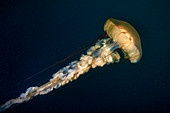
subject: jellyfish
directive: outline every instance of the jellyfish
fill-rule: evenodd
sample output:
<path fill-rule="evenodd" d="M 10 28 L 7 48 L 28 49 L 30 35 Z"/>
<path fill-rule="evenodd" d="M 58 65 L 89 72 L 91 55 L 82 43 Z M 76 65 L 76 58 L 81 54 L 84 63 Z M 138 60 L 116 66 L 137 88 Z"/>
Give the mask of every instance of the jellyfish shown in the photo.
<path fill-rule="evenodd" d="M 101 37 L 97 42 L 88 49 L 86 54 L 82 54 L 79 60 L 74 61 L 70 63 L 66 66 L 61 69 L 57 72 L 53 74 L 51 79 L 48 82 L 41 86 L 30 87 L 25 91 L 27 92 L 20 94 L 19 98 L 12 99 L 8 101 L 4 104 L 0 106 L 0 111 L 3 111 L 8 108 L 14 104 L 17 104 L 25 102 L 29 100 L 38 95 L 43 95 L 48 93 L 55 89 L 59 88 L 59 87 L 64 85 L 67 83 L 76 79 L 81 75 L 89 71 L 90 68 L 95 68 L 98 66 L 102 67 L 106 64 L 115 63 L 121 62 L 120 61 L 121 56 L 119 52 L 120 50 L 123 54 L 122 58 L 127 59 L 129 59 L 131 63 L 136 63 L 141 59 L 142 53 L 141 43 L 140 38 L 136 30 L 129 23 L 111 18 L 109 18 L 106 22 L 104 26 L 104 32 Z"/>

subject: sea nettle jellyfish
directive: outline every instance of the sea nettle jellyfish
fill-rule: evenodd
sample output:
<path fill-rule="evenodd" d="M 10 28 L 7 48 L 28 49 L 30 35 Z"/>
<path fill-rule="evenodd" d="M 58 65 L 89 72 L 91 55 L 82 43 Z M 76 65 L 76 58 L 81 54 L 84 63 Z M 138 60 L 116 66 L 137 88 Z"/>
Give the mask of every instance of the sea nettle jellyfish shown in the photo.
<path fill-rule="evenodd" d="M 15 104 L 22 103 L 29 100 L 38 95 L 42 95 L 46 94 L 50 92 L 54 89 L 56 89 L 65 84 L 73 80 L 77 79 L 80 75 L 85 73 L 89 71 L 90 68 L 94 68 L 98 66 L 102 67 L 106 64 L 114 63 L 118 63 L 120 60 L 120 55 L 119 51 L 122 51 L 124 58 L 125 59 L 129 59 L 131 63 L 137 63 L 140 59 L 142 55 L 141 43 L 140 38 L 137 32 L 129 23 L 111 18 L 106 21 L 106 22 L 104 26 L 104 33 L 98 39 L 98 41 L 87 50 L 87 54 L 82 54 L 82 55 L 79 60 L 74 61 L 69 64 L 65 67 L 64 67 L 54 74 L 53 74 L 51 79 L 45 84 L 41 86 L 37 87 L 30 87 L 25 91 L 27 92 L 20 94 L 19 98 L 8 100 L 5 104 L 0 107 L 0 111 L 3 111 L 8 108 L 12 105 Z"/>

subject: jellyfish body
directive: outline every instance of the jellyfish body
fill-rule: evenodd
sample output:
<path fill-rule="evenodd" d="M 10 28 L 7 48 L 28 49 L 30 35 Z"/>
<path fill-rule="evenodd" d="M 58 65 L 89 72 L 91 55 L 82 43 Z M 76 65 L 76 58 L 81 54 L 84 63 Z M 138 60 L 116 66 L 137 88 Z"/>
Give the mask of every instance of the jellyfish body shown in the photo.
<path fill-rule="evenodd" d="M 136 30 L 129 24 L 125 22 L 110 18 L 106 22 L 104 26 L 105 35 L 104 38 L 99 40 L 98 40 L 96 44 L 88 49 L 86 55 L 82 54 L 82 55 L 79 60 L 71 62 L 70 64 L 63 68 L 58 71 L 57 73 L 53 74 L 53 78 L 51 79 L 45 84 L 39 87 L 31 87 L 26 90 L 26 92 L 21 94 L 18 98 L 9 100 L 5 104 L 0 107 L 0 111 L 3 111 L 11 106 L 11 105 L 24 102 L 29 100 L 38 95 L 43 95 L 48 93 L 54 89 L 56 89 L 70 81 L 77 79 L 80 75 L 85 73 L 89 71 L 90 68 L 94 68 L 98 66 L 103 66 L 106 64 L 115 63 L 113 62 L 118 63 L 120 60 L 120 56 L 117 50 L 122 50 L 124 54 L 124 57 L 129 59 L 131 63 L 135 63 L 139 61 L 141 57 L 142 53 L 140 38 Z M 109 37 L 105 38 L 107 36 Z"/>
<path fill-rule="evenodd" d="M 107 20 L 105 24 L 104 29 L 107 33 L 113 40 L 113 41 L 118 43 L 121 47 L 123 52 L 124 52 L 125 57 L 128 57 L 131 63 L 137 63 L 140 59 L 142 55 L 141 43 L 140 38 L 137 32 L 129 23 L 122 21 L 111 18 Z"/>

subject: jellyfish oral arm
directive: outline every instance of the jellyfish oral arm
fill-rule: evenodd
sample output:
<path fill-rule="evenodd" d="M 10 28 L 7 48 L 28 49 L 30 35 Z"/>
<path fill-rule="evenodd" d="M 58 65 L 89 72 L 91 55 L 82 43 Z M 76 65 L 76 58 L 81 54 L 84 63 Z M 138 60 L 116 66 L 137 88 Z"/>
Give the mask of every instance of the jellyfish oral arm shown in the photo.
<path fill-rule="evenodd" d="M 74 61 L 67 66 L 59 70 L 57 73 L 53 74 L 53 78 L 47 83 L 39 87 L 31 87 L 26 90 L 26 92 L 21 94 L 18 98 L 9 100 L 5 104 L 0 107 L 0 111 L 2 111 L 10 107 L 11 105 L 16 104 L 22 103 L 25 101 L 27 101 L 38 95 L 43 95 L 48 93 L 54 89 L 56 89 L 70 81 L 77 79 L 80 75 L 85 73 L 89 71 L 90 68 L 94 68 L 98 66 L 103 66 L 106 64 L 114 63 L 115 62 L 119 62 L 120 57 L 116 50 L 117 49 L 119 48 L 118 44 L 115 42 L 109 39 L 103 39 L 101 40 L 89 49 L 87 51 L 87 55 L 83 55 L 81 56 L 79 61 Z"/>

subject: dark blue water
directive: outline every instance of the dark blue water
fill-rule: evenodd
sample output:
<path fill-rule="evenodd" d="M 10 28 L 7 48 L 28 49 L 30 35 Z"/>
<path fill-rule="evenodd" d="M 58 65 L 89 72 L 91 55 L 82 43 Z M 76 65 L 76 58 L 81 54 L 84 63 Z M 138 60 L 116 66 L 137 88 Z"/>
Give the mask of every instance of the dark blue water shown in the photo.
<path fill-rule="evenodd" d="M 38 75 L 31 79 L 24 81 L 27 78 L 54 63 L 64 58 L 71 53 L 96 38 L 103 33 L 103 27 L 106 20 L 111 17 L 117 19 L 126 21 L 132 24 L 137 30 L 141 38 L 143 53 L 142 59 L 136 64 L 132 64 L 127 60 L 121 63 L 108 65 L 101 68 L 99 67 L 88 72 L 80 77 L 75 81 L 68 84 L 44 96 L 38 96 L 28 102 L 13 107 L 5 111 L 11 113 L 88 113 L 170 113 L 170 64 L 169 55 L 170 49 L 169 45 L 170 41 L 170 33 L 169 26 L 170 14 L 169 0 L 134 0 L 130 1 L 126 0 L 83 0 L 85 1 L 77 0 L 7 0 L 1 0 L 0 3 L 0 104 L 4 104 L 9 99 L 18 97 L 20 93 L 25 92 L 26 89 L 31 86 L 39 86 L 47 82 L 51 77 L 51 75 L 70 62 L 79 58 L 81 54 L 79 54 L 65 62 L 54 67 Z"/>

